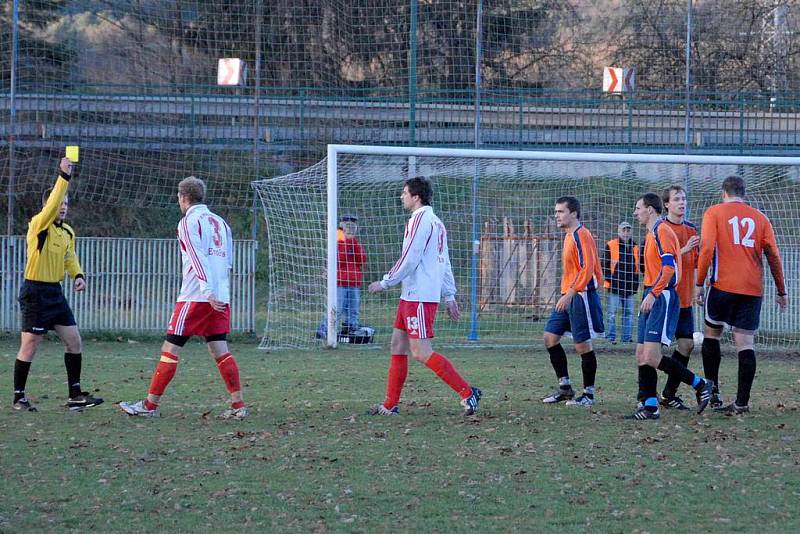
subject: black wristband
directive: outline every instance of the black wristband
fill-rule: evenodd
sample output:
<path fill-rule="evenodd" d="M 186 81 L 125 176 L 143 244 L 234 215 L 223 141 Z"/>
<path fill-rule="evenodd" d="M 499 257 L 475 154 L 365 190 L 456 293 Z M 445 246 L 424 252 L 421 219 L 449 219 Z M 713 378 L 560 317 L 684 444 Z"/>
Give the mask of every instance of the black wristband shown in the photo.
<path fill-rule="evenodd" d="M 781 297 L 786 296 L 787 296 L 787 293 L 777 293 L 777 296 Z"/>
<path fill-rule="evenodd" d="M 71 177 L 71 175 L 66 173 L 61 170 L 59 170 L 59 176 L 64 179 L 64 180 L 69 181 Z"/>
<path fill-rule="evenodd" d="M 76 280 L 80 278 L 85 279 L 85 277 L 83 273 L 79 273 L 73 278 Z"/>

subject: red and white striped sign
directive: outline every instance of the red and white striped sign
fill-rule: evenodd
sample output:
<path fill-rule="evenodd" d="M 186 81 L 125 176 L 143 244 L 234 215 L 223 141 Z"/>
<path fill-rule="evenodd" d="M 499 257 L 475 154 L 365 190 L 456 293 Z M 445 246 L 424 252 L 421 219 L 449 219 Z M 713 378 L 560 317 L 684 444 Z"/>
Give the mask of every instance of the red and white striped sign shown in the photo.
<path fill-rule="evenodd" d="M 220 58 L 218 61 L 218 74 L 217 81 L 218 85 L 229 86 L 233 86 L 244 85 L 246 73 L 246 65 L 240 58 Z"/>
<path fill-rule="evenodd" d="M 635 88 L 635 68 L 621 67 L 605 67 L 603 73 L 603 91 L 613 93 L 626 93 L 633 92 Z"/>

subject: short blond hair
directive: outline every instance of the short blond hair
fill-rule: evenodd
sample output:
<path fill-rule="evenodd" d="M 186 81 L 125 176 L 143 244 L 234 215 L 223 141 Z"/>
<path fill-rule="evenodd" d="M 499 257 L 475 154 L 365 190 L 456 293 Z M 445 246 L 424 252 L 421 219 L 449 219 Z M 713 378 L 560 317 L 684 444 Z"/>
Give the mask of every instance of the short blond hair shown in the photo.
<path fill-rule="evenodd" d="M 192 204 L 202 203 L 205 199 L 206 191 L 206 185 L 202 180 L 194 176 L 189 176 L 181 181 L 178 185 L 178 193 L 186 198 Z"/>

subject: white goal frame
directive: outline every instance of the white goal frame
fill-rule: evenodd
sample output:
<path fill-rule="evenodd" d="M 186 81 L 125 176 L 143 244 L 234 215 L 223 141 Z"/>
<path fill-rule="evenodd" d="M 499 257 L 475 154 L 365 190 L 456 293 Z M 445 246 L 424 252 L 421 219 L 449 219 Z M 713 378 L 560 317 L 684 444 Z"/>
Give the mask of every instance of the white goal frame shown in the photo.
<path fill-rule="evenodd" d="M 336 324 L 337 288 L 337 272 L 338 184 L 338 154 L 344 154 L 409 157 L 409 173 L 412 174 L 416 157 L 453 157 L 473 159 L 540 160 L 611 163 L 647 163 L 739 165 L 767 165 L 800 166 L 800 157 L 739 156 L 668 154 L 529 151 L 435 148 L 329 144 L 327 150 L 327 345 L 334 349 L 337 345 L 338 329 Z M 475 288 L 471 290 L 472 329 L 474 333 L 476 323 Z M 476 265 L 477 245 L 477 229 L 473 224 L 473 266 Z"/>

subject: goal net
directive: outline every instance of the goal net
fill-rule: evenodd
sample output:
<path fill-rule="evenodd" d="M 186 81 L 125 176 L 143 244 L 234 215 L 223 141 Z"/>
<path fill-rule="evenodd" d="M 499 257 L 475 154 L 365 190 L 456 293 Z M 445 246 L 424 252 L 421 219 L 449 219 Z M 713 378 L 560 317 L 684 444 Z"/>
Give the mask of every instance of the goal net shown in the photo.
<path fill-rule="evenodd" d="M 617 236 L 619 223 L 631 222 L 635 242 L 644 243 L 645 230 L 632 215 L 636 197 L 647 191 L 659 192 L 675 183 L 688 191 L 687 219 L 700 226 L 704 210 L 720 200 L 720 184 L 729 174 L 745 178 L 748 201 L 769 216 L 779 241 L 789 296 L 800 294 L 800 205 L 792 201 L 800 192 L 800 158 L 778 158 L 504 151 L 329 145 L 327 159 L 303 171 L 252 183 L 262 202 L 268 232 L 269 280 L 266 327 L 261 348 L 332 346 L 354 340 L 338 335 L 353 327 L 353 316 L 337 312 L 337 240 L 342 238 L 343 218 L 351 221 L 348 231 L 355 234 L 367 257 L 363 269 L 357 325 L 374 328 L 374 338 L 364 346 L 387 346 L 399 296 L 399 287 L 376 294 L 367 293 L 368 283 L 380 279 L 398 259 L 409 214 L 403 210 L 399 197 L 405 179 L 418 175 L 428 177 L 434 184 L 433 209 L 445 224 L 462 317 L 458 322 L 450 321 L 442 305 L 434 328 L 437 344 L 491 346 L 540 346 L 542 332 L 559 293 L 563 231 L 556 227 L 553 215 L 556 198 L 566 195 L 576 196 L 582 204 L 582 223 L 593 233 L 602 257 L 607 241 Z M 765 263 L 765 291 L 758 342 L 778 349 L 800 347 L 800 307 L 778 312 L 775 303 L 775 287 Z M 695 308 L 695 331 L 702 331 L 702 309 Z"/>

